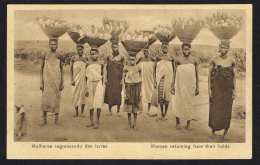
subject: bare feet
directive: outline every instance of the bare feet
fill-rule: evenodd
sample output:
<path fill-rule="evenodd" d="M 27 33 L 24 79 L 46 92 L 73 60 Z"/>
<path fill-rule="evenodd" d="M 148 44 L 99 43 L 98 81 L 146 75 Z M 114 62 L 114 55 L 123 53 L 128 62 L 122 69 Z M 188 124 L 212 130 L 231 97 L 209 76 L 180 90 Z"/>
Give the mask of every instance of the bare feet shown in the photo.
<path fill-rule="evenodd" d="M 191 131 L 194 130 L 190 128 L 190 126 L 187 126 L 185 127 L 187 131 Z"/>
<path fill-rule="evenodd" d="M 156 114 L 148 114 L 149 117 L 156 117 L 158 115 Z"/>
<path fill-rule="evenodd" d="M 159 116 L 159 120 L 163 120 L 163 119 L 162 115 L 160 118 Z"/>
<path fill-rule="evenodd" d="M 62 125 L 61 124 L 58 119 L 57 121 L 56 119 L 55 124 L 58 126 Z"/>
<path fill-rule="evenodd" d="M 214 133 L 213 132 L 211 136 L 208 136 L 212 139 L 216 139 L 216 134 Z"/>
<path fill-rule="evenodd" d="M 142 112 L 138 112 L 137 115 L 143 114 L 142 113 Z"/>
<path fill-rule="evenodd" d="M 181 130 L 180 124 L 176 124 L 175 128 L 178 130 Z"/>
<path fill-rule="evenodd" d="M 99 127 L 99 123 L 97 123 L 94 125 L 94 129 L 98 129 Z"/>
<path fill-rule="evenodd" d="M 20 130 L 18 133 L 18 138 L 19 140 L 22 136 L 22 134 Z"/>
<path fill-rule="evenodd" d="M 84 113 L 79 116 L 81 117 L 85 117 L 85 114 Z"/>
<path fill-rule="evenodd" d="M 231 140 L 225 136 L 227 136 L 227 132 L 224 132 L 222 139 L 224 141 L 226 141 Z"/>
<path fill-rule="evenodd" d="M 47 124 L 47 121 L 43 121 L 40 125 L 39 123 L 39 126 L 43 126 Z"/>
<path fill-rule="evenodd" d="M 74 115 L 71 117 L 78 117 L 78 114 Z"/>
<path fill-rule="evenodd" d="M 138 130 L 136 125 L 134 123 L 133 128 L 136 132 Z"/>
<path fill-rule="evenodd" d="M 167 117 L 168 116 L 164 116 L 162 120 L 163 121 L 168 120 Z"/>
<path fill-rule="evenodd" d="M 118 111 L 117 116 L 117 117 L 121 117 L 121 113 L 120 115 Z"/>
<path fill-rule="evenodd" d="M 91 127 L 95 124 L 92 123 L 89 123 L 85 126 L 87 127 Z"/>
<path fill-rule="evenodd" d="M 112 115 L 111 111 L 110 113 L 106 114 L 107 116 L 111 116 Z"/>

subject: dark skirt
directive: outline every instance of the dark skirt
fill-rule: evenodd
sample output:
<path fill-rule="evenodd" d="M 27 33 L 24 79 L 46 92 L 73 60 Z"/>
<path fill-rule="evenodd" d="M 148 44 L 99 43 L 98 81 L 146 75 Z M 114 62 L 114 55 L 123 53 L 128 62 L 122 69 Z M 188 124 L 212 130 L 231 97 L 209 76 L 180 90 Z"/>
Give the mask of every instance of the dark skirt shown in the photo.
<path fill-rule="evenodd" d="M 231 67 L 226 67 L 222 68 L 220 65 L 218 68 L 213 70 L 211 79 L 212 85 L 211 89 L 212 93 L 212 97 L 210 97 L 209 102 L 210 102 L 209 117 L 209 127 L 214 131 L 219 131 L 223 129 L 224 129 L 228 130 L 230 126 L 232 107 L 233 102 L 232 98 L 232 94 L 234 86 L 233 79 L 233 72 Z"/>
<path fill-rule="evenodd" d="M 107 76 L 108 81 L 106 87 L 105 94 L 104 103 L 108 104 L 111 106 L 117 105 L 121 105 L 121 101 L 122 97 L 121 95 L 122 87 L 121 83 L 123 71 L 123 65 L 121 61 L 110 61 L 108 65 Z"/>
<path fill-rule="evenodd" d="M 141 83 L 126 83 L 125 86 L 125 99 L 123 107 L 123 111 L 129 113 L 136 113 L 142 111 L 142 103 L 140 94 L 141 92 Z"/>

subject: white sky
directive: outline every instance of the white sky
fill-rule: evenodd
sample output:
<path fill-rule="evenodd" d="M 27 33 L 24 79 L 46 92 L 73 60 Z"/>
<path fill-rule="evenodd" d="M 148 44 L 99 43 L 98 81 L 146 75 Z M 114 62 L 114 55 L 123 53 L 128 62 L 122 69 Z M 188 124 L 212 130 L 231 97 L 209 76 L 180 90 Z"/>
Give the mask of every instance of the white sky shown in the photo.
<path fill-rule="evenodd" d="M 111 19 L 126 20 L 130 23 L 129 31 L 140 30 L 152 30 L 154 26 L 159 25 L 167 25 L 171 26 L 171 19 L 188 18 L 192 17 L 196 19 L 206 19 L 207 16 L 212 16 L 212 14 L 217 12 L 217 10 L 201 10 L 193 9 L 163 10 L 145 9 L 139 10 L 135 9 L 123 10 L 114 10 L 45 10 L 37 11 L 33 10 L 15 11 L 14 28 L 14 36 L 15 40 L 47 40 L 48 38 L 40 28 L 37 22 L 33 19 L 38 16 L 40 17 L 45 16 L 52 18 L 60 18 L 69 22 L 77 24 L 93 24 L 98 27 L 102 27 L 102 19 L 106 17 Z M 219 39 L 215 37 L 209 29 L 203 28 L 196 38 L 191 44 L 207 45 L 211 45 L 218 46 L 219 43 Z M 236 36 L 231 39 L 231 47 L 246 47 L 246 35 L 245 24 Z M 223 12 L 237 15 L 238 16 L 244 16 L 244 21 L 246 10 L 218 10 L 219 12 Z M 70 39 L 67 33 L 60 37 L 60 40 L 70 40 Z M 170 43 L 175 44 L 182 44 L 177 37 Z"/>

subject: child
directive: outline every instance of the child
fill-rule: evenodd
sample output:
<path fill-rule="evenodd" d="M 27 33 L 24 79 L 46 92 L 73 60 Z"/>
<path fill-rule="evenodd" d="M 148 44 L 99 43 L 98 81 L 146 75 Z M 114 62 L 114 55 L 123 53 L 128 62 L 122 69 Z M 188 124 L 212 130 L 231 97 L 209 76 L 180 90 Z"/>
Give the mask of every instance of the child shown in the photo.
<path fill-rule="evenodd" d="M 79 113 L 78 112 L 78 107 L 81 106 L 81 117 L 84 117 L 84 109 L 86 100 L 84 99 L 86 98 L 85 96 L 86 80 L 85 75 L 86 61 L 84 57 L 83 56 L 83 52 L 84 46 L 79 44 L 77 46 L 77 55 L 73 56 L 71 60 L 71 73 L 70 73 L 72 89 L 73 100 L 73 104 L 75 108 L 76 112 L 76 114 L 72 117 L 77 117 Z"/>
<path fill-rule="evenodd" d="M 133 129 L 136 130 L 137 130 L 136 124 L 137 116 L 137 112 L 141 112 L 142 110 L 141 91 L 141 81 L 142 83 L 141 69 L 142 68 L 137 65 L 136 64 L 136 57 L 131 55 L 129 57 L 129 61 L 128 65 L 125 66 L 123 70 L 123 79 L 125 82 L 125 101 L 123 107 L 123 111 L 128 113 L 128 125 L 127 130 L 130 130 L 131 128 L 131 113 L 133 113 L 134 118 Z"/>
<path fill-rule="evenodd" d="M 100 128 L 99 127 L 99 120 L 101 112 L 101 108 L 103 100 L 103 91 L 102 78 L 104 65 L 102 61 L 98 58 L 98 50 L 92 48 L 90 52 L 91 57 L 89 61 L 87 62 L 86 63 L 86 74 L 87 82 L 86 97 L 88 97 L 88 106 L 90 110 L 90 124 L 89 124 L 85 126 L 89 127 L 94 126 L 94 129 Z M 95 127 L 93 121 L 93 117 L 94 109 L 98 110 L 97 111 L 97 117 L 95 125 Z"/>

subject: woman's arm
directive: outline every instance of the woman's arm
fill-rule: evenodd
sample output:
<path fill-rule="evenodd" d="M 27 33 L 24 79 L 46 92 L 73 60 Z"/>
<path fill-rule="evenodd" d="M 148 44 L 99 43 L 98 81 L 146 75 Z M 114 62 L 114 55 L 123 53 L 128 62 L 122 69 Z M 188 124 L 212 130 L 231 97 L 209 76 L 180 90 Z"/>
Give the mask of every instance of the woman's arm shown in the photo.
<path fill-rule="evenodd" d="M 198 58 L 193 57 L 194 59 L 195 70 L 196 78 L 196 88 L 195 95 L 198 95 L 199 93 L 199 76 L 198 71 L 199 63 L 197 59 Z"/>
<path fill-rule="evenodd" d="M 212 97 L 211 87 L 212 83 L 211 85 L 212 81 L 211 83 L 212 72 L 214 67 L 214 61 L 212 58 L 209 63 L 209 67 L 208 82 L 208 91 L 209 97 Z"/>
<path fill-rule="evenodd" d="M 64 72 L 63 68 L 64 62 L 62 59 L 62 56 L 60 56 L 60 67 L 61 75 L 61 79 L 60 90 L 61 92 L 64 88 L 64 82 L 63 84 L 64 76 Z"/>
<path fill-rule="evenodd" d="M 70 64 L 70 70 L 71 84 L 73 86 L 75 86 L 75 82 L 73 76 L 73 69 L 74 59 L 74 55 L 71 59 Z"/>
<path fill-rule="evenodd" d="M 233 84 L 234 82 L 233 91 L 232 99 L 233 101 L 236 97 L 236 60 L 232 58 L 232 63 L 233 77 Z"/>
<path fill-rule="evenodd" d="M 40 66 L 41 66 L 40 71 L 40 88 L 43 92 L 44 88 L 44 84 L 43 73 L 45 62 L 45 52 L 44 52 L 41 57 Z"/>

